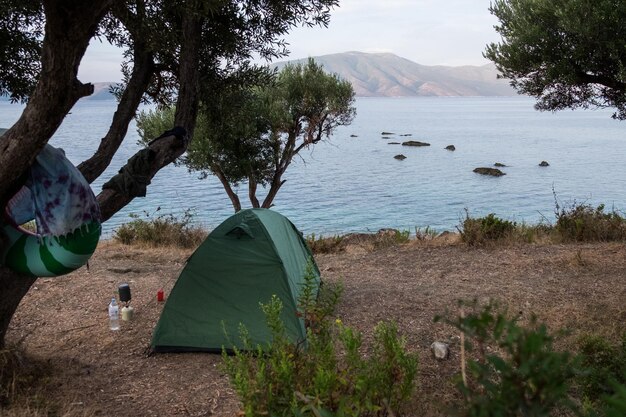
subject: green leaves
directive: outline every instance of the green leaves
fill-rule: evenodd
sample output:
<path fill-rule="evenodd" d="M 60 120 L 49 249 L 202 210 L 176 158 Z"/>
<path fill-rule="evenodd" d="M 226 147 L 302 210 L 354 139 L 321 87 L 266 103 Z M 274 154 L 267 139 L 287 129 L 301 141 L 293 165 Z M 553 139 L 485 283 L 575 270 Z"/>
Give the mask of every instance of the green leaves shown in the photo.
<path fill-rule="evenodd" d="M 626 118 L 626 75 L 624 70 L 626 61 L 626 28 L 623 23 L 626 18 L 626 3 L 609 0 L 496 0 L 489 9 L 499 20 L 496 30 L 502 37 L 502 42 L 487 45 L 484 56 L 493 61 L 502 73 L 520 93 L 534 96 L 538 100 L 536 106 L 539 110 L 561 110 L 567 108 L 613 107 L 617 110 L 614 117 L 621 119 Z"/>
<path fill-rule="evenodd" d="M 275 296 L 269 303 L 262 306 L 269 327 L 272 331 L 271 345 L 244 352 L 236 350 L 234 356 L 223 355 L 226 369 L 243 405 L 243 413 L 249 417 L 261 415 L 283 416 L 330 417 L 396 416 L 414 392 L 418 361 L 416 354 L 407 352 L 405 340 L 398 333 L 396 325 L 392 323 L 379 323 L 374 330 L 374 339 L 369 357 L 363 357 L 363 335 L 358 331 L 343 324 L 341 320 L 331 318 L 337 304 L 339 291 L 326 283 L 318 295 L 312 290 L 312 273 L 305 271 L 305 283 L 298 301 L 299 314 L 307 322 L 307 341 L 296 346 L 287 341 L 280 319 L 282 304 Z M 242 337 L 246 338 L 247 332 L 243 328 Z"/>
<path fill-rule="evenodd" d="M 329 137 L 338 126 L 350 124 L 355 117 L 354 94 L 351 84 L 323 71 L 312 59 L 305 64 L 288 65 L 277 74 L 267 68 L 247 67 L 232 73 L 214 85 L 213 89 L 203 97 L 194 137 L 183 160 L 190 170 L 199 171 L 203 177 L 213 174 L 219 178 L 232 200 L 239 200 L 233 188 L 244 182 L 248 183 L 248 194 L 252 206 L 269 208 L 283 183 L 282 177 L 294 158 L 300 151 Z M 173 127 L 175 110 L 171 107 L 142 113 L 137 117 L 137 126 L 144 143 Z M 256 198 L 257 185 L 269 188 L 267 196 L 261 205 Z M 234 204 L 237 211 L 241 205 Z"/>
<path fill-rule="evenodd" d="M 462 394 L 464 403 L 460 414 L 467 417 L 504 416 L 545 417 L 550 416 L 553 410 L 563 407 L 572 408 L 568 392 L 573 377 L 579 374 L 579 362 L 569 352 L 558 352 L 553 349 L 553 338 L 543 324 L 538 324 L 535 317 L 531 317 L 527 326 L 518 325 L 518 317 L 511 317 L 495 303 L 490 303 L 482 307 L 475 303 L 461 303 L 461 307 L 471 310 L 470 314 L 452 319 L 438 318 L 460 330 L 467 336 L 466 348 L 476 353 L 474 359 L 468 362 L 469 377 L 467 385 L 460 381 L 457 386 Z"/>
<path fill-rule="evenodd" d="M 42 4 L 36 1 L 0 0 L 0 63 L 0 96 L 7 95 L 14 101 L 25 101 L 31 93 L 37 80 L 41 66 L 40 59 L 43 35 L 43 28 L 45 23 Z"/>
<path fill-rule="evenodd" d="M 351 124 L 356 111 L 352 105 L 354 101 L 354 92 L 350 83 L 333 74 L 324 73 L 322 66 L 316 64 L 313 59 L 309 59 L 306 64 L 286 65 L 278 75 L 276 83 L 282 105 L 283 114 L 280 119 L 284 124 L 278 129 L 289 136 L 300 137 L 306 146 L 313 144 L 330 135 L 335 128 L 341 125 Z"/>
<path fill-rule="evenodd" d="M 596 403 L 604 396 L 612 396 L 618 393 L 625 388 L 616 384 L 626 384 L 626 333 L 622 338 L 622 343 L 618 345 L 612 344 L 604 338 L 596 335 L 585 335 L 578 340 L 582 362 L 585 372 L 580 379 L 579 384 L 585 400 Z"/>
<path fill-rule="evenodd" d="M 500 218 L 491 213 L 484 217 L 478 218 L 471 218 L 466 209 L 466 217 L 459 229 L 462 241 L 471 246 L 476 246 L 484 244 L 487 242 L 511 237 L 516 230 L 517 224 Z"/>

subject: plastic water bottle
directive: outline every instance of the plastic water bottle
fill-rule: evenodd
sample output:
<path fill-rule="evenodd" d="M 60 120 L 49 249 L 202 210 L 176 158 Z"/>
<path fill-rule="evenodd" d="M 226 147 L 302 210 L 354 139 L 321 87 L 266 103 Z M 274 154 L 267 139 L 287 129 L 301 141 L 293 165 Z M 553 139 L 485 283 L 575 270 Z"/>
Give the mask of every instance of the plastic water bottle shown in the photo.
<path fill-rule="evenodd" d="M 110 304 L 108 308 L 110 329 L 114 331 L 116 331 L 120 329 L 119 317 L 119 308 L 116 302 L 116 299 L 113 297 Z"/>

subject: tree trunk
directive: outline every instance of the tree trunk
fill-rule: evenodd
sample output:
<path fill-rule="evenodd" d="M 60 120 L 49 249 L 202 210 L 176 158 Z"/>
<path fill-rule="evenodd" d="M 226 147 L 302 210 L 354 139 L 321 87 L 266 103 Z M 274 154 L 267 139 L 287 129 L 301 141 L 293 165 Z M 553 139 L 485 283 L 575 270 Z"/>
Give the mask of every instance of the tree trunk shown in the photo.
<path fill-rule="evenodd" d="M 263 202 L 261 208 L 270 208 L 278 192 L 286 180 L 281 180 L 282 176 L 290 164 L 294 155 L 293 151 L 295 144 L 295 136 L 290 135 L 290 137 L 285 145 L 285 149 L 283 151 L 280 159 L 277 164 L 270 186 L 270 189 Z"/>
<path fill-rule="evenodd" d="M 238 196 L 232 189 L 228 181 L 221 170 L 217 166 L 213 166 L 212 170 L 215 176 L 219 179 L 231 202 L 233 206 L 235 212 L 241 211 L 241 205 L 240 200 Z"/>
<path fill-rule="evenodd" d="M 80 83 L 77 78 L 78 67 L 90 40 L 95 35 L 98 24 L 114 0 L 93 0 L 88 2 L 78 1 L 46 0 L 43 5 L 46 17 L 45 34 L 42 46 L 41 71 L 38 82 L 23 113 L 16 123 L 0 138 L 0 208 L 4 207 L 20 184 L 24 174 L 39 152 L 53 135 L 78 99 L 93 93 L 93 85 Z M 22 276 L 6 268 L 0 267 L 0 349 L 7 343 L 5 339 L 10 321 L 20 302 L 36 278 Z M 4 250 L 0 239 L 0 252 Z"/>
<path fill-rule="evenodd" d="M 17 183 L 39 152 L 58 128 L 69 111 L 79 98 L 93 93 L 93 84 L 83 84 L 76 78 L 79 64 L 91 39 L 94 35 L 98 24 L 113 0 L 73 1 L 49 0 L 44 2 L 44 10 L 46 17 L 45 34 L 42 46 L 41 71 L 38 82 L 23 113 L 16 123 L 0 138 L 0 207 L 4 207 Z"/>
<path fill-rule="evenodd" d="M 253 208 L 259 208 L 260 204 L 258 198 L 256 197 L 257 185 L 256 181 L 252 175 L 250 174 L 248 178 L 249 184 L 249 199 L 251 203 Z"/>
<path fill-rule="evenodd" d="M 5 349 L 5 337 L 8 330 L 9 324 L 20 302 L 36 279 L 36 278 L 18 274 L 7 268 L 0 266 L 0 350 Z"/>
<path fill-rule="evenodd" d="M 99 177 L 109 165 L 127 133 L 128 127 L 135 115 L 143 94 L 150 82 L 154 70 L 154 66 L 152 54 L 146 50 L 145 46 L 139 41 L 135 41 L 134 64 L 132 75 L 122 95 L 110 127 L 95 153 L 92 157 L 78 165 L 78 168 L 90 184 Z"/>
<path fill-rule="evenodd" d="M 189 140 L 193 137 L 197 118 L 199 97 L 198 93 L 199 87 L 199 60 L 202 23 L 195 11 L 194 9 L 187 10 L 183 18 L 183 38 L 179 64 L 179 80 L 180 84 L 178 98 L 176 106 L 175 125 L 183 127 L 187 132 Z M 189 4 L 192 5 L 196 2 L 190 1 Z"/>
<path fill-rule="evenodd" d="M 4 207 L 17 185 L 18 181 L 78 99 L 93 92 L 93 85 L 80 83 L 76 78 L 79 64 L 100 20 L 115 0 L 100 0 L 68 2 L 61 0 L 46 0 L 44 4 L 46 23 L 42 54 L 42 71 L 37 85 L 21 117 L 0 139 L 0 207 Z M 177 104 L 176 125 L 185 128 L 188 134 L 184 141 L 172 136 L 152 142 L 149 147 L 154 153 L 148 174 L 150 179 L 163 167 L 171 163 L 183 154 L 194 131 L 198 107 L 199 63 L 200 38 L 202 23 L 194 10 L 188 10 L 183 19 L 183 39 L 179 65 L 179 79 L 180 85 Z M 88 180 L 93 181 L 105 169 L 126 134 L 128 123 L 133 117 L 143 92 L 140 85 L 148 82 L 153 70 L 151 57 L 144 53 L 137 62 L 131 78 L 137 77 L 137 88 L 126 89 L 109 130 L 95 155 L 80 166 Z M 19 303 L 36 279 L 19 275 L 5 268 L 0 267 L 0 348 L 4 346 L 9 323 Z M 135 198 L 106 188 L 97 196 L 104 222 Z"/>
<path fill-rule="evenodd" d="M 151 158 L 149 171 L 145 173 L 151 181 L 160 169 L 170 164 L 183 154 L 187 148 L 188 142 L 172 135 L 151 142 L 148 148 L 153 151 L 154 158 Z M 96 197 L 100 207 L 102 222 L 105 222 L 121 209 L 133 200 L 135 196 L 127 195 L 116 191 L 112 189 L 105 189 Z"/>
<path fill-rule="evenodd" d="M 199 98 L 198 92 L 199 84 L 199 56 L 202 22 L 193 8 L 196 2 L 191 1 L 183 18 L 183 37 L 179 63 L 179 88 L 175 119 L 175 125 L 182 127 L 186 130 L 186 137 L 181 140 L 175 136 L 164 138 L 151 142 L 148 147 L 155 153 L 150 163 L 149 179 L 153 178 L 161 168 L 173 162 L 185 152 L 195 129 Z M 103 223 L 134 199 L 134 196 L 129 196 L 111 189 L 105 189 L 97 196 Z"/>
<path fill-rule="evenodd" d="M 273 201 L 281 187 L 287 180 L 281 180 L 282 174 L 276 173 L 270 187 L 269 191 L 265 198 L 261 207 L 268 209 L 273 205 Z"/>

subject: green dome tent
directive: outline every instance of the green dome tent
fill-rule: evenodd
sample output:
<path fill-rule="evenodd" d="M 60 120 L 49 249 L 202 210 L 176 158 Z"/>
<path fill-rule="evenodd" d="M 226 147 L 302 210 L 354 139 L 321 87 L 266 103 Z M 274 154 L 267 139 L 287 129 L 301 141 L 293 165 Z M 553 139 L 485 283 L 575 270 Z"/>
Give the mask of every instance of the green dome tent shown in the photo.
<path fill-rule="evenodd" d="M 223 347 L 230 351 L 234 347 L 243 348 L 239 335 L 239 323 L 246 326 L 253 346 L 270 342 L 270 333 L 259 303 L 268 303 L 273 295 L 277 296 L 283 303 L 282 317 L 288 335 L 293 342 L 304 340 L 306 334 L 304 325 L 297 313 L 297 300 L 303 283 L 306 266 L 312 255 L 302 235 L 287 218 L 276 212 L 265 209 L 242 210 L 226 220 L 213 231 L 188 260 L 169 297 L 154 332 L 151 345 L 154 352 L 197 351 L 221 352 Z M 319 269 L 314 264 L 314 271 L 319 285 Z"/>

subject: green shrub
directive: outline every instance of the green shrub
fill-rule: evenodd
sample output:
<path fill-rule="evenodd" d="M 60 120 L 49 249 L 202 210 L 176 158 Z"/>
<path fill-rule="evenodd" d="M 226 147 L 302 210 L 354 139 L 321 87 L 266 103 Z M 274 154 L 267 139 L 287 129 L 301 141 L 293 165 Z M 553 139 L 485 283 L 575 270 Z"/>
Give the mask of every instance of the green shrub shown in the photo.
<path fill-rule="evenodd" d="M 612 384 L 613 395 L 603 398 L 603 409 L 605 417 L 622 417 L 626 416 L 626 385 Z M 626 375 L 623 377 L 626 378 Z"/>
<path fill-rule="evenodd" d="M 430 226 L 426 226 L 425 228 L 417 227 L 416 225 L 415 230 L 415 234 L 416 240 L 423 241 L 427 240 L 431 240 L 437 237 L 440 234 L 434 229 L 430 228 Z"/>
<path fill-rule="evenodd" d="M 460 233 L 462 241 L 471 246 L 475 246 L 484 244 L 489 241 L 494 241 L 512 236 L 517 226 L 515 222 L 511 222 L 497 217 L 493 213 L 481 218 L 471 218 L 466 210 L 466 217 L 460 228 L 457 227 Z"/>
<path fill-rule="evenodd" d="M 114 233 L 114 239 L 126 245 L 141 244 L 152 247 L 171 246 L 176 246 L 184 248 L 191 248 L 199 245 L 206 236 L 206 232 L 202 229 L 192 225 L 193 214 L 187 209 L 180 219 L 172 214 L 163 214 L 155 217 L 144 211 L 144 219 L 135 214 L 129 214 L 133 220 L 128 223 L 121 225 Z"/>
<path fill-rule="evenodd" d="M 382 229 L 375 233 L 358 233 L 343 235 L 345 236 L 317 237 L 314 233 L 306 237 L 307 244 L 313 253 L 334 253 L 342 251 L 350 244 L 370 245 L 375 249 L 380 249 L 402 244 L 404 244 L 410 241 L 410 230 Z"/>
<path fill-rule="evenodd" d="M 373 242 L 374 248 L 379 249 L 385 248 L 397 245 L 408 243 L 410 240 L 410 230 L 384 229 L 380 229 L 373 237 Z"/>
<path fill-rule="evenodd" d="M 339 247 L 344 237 L 338 236 L 324 237 L 322 236 L 316 237 L 315 233 L 310 235 L 306 236 L 306 241 L 313 254 L 322 253 L 333 253 L 339 251 Z"/>
<path fill-rule="evenodd" d="M 467 209 L 465 218 L 457 229 L 460 233 L 462 241 L 471 246 L 478 246 L 505 239 L 511 241 L 531 243 L 543 239 L 559 242 L 606 241 L 626 241 L 626 219 L 615 210 L 607 213 L 603 204 L 595 208 L 586 204 L 580 204 L 575 202 L 569 206 L 563 207 L 559 204 L 555 193 L 555 211 L 556 221 L 554 225 L 542 223 L 534 225 L 519 224 L 499 218 L 492 213 L 484 217 L 474 218 L 469 216 Z"/>
<path fill-rule="evenodd" d="M 626 335 L 623 336 L 621 344 L 617 346 L 610 343 L 604 337 L 593 335 L 586 335 L 580 338 L 578 342 L 583 365 L 585 372 L 580 379 L 579 383 L 585 400 L 595 403 L 603 396 L 615 394 L 615 383 L 626 384 Z"/>
<path fill-rule="evenodd" d="M 224 355 L 225 367 L 243 405 L 242 413 L 249 417 L 262 415 L 281 416 L 396 416 L 414 391 L 417 371 L 417 355 L 406 352 L 405 340 L 398 335 L 396 325 L 392 323 L 379 323 L 374 330 L 374 338 L 371 353 L 367 358 L 362 355 L 363 341 L 361 333 L 331 317 L 339 297 L 339 291 L 327 285 L 323 286 L 319 298 L 315 297 L 309 271 L 299 304 L 299 313 L 307 324 L 307 340 L 293 345 L 288 339 L 280 316 L 282 309 L 282 302 L 275 295 L 268 303 L 261 306 L 272 334 L 272 342 L 267 346 L 251 346 L 247 330 L 242 326 L 240 333 L 245 349 L 235 351 L 233 356 Z"/>
<path fill-rule="evenodd" d="M 556 207 L 555 211 L 556 219 L 555 231 L 560 239 L 564 241 L 613 241 L 626 240 L 626 222 L 624 218 L 614 210 L 608 213 L 604 212 L 605 206 L 602 204 L 595 208 L 589 205 L 573 203 L 570 207 L 561 207 L 556 201 Z"/>
<path fill-rule="evenodd" d="M 454 319 L 438 318 L 460 330 L 466 338 L 465 348 L 473 355 L 473 360 L 468 361 L 466 381 L 460 380 L 457 385 L 464 401 L 458 408 L 460 415 L 467 417 L 500 416 L 538 417 L 551 415 L 557 409 L 574 407 L 568 393 L 571 381 L 579 372 L 578 360 L 567 352 L 556 352 L 553 348 L 553 337 L 548 332 L 545 325 L 537 323 L 536 319 L 532 317 L 528 326 L 519 326 L 517 318 L 511 317 L 495 303 L 490 303 L 482 308 L 475 302 L 469 305 L 471 313 Z"/>
<path fill-rule="evenodd" d="M 407 243 L 410 239 L 410 231 L 408 230 L 395 230 L 393 238 L 396 243 L 401 244 Z"/>

